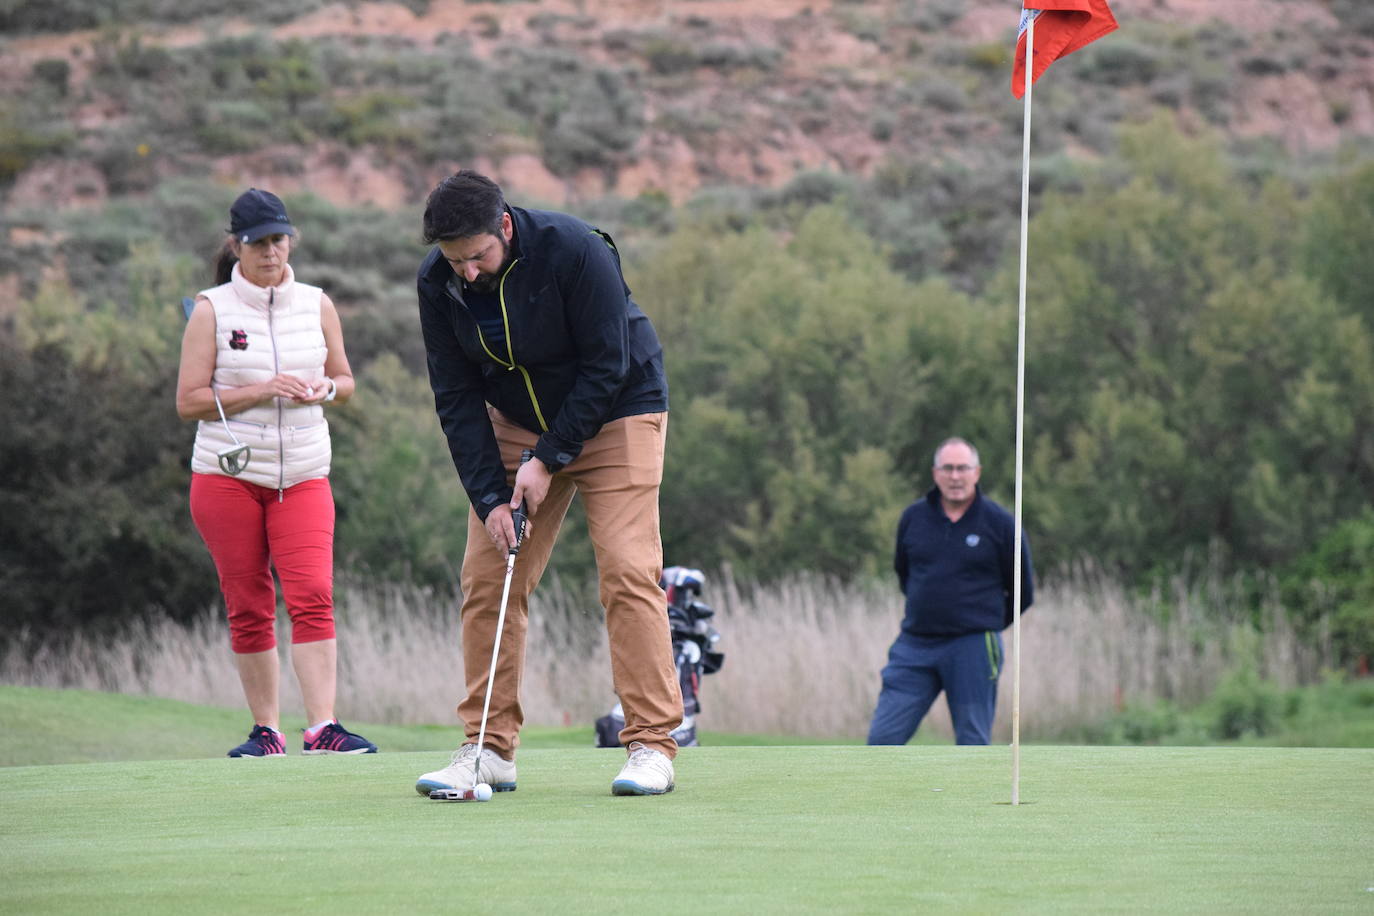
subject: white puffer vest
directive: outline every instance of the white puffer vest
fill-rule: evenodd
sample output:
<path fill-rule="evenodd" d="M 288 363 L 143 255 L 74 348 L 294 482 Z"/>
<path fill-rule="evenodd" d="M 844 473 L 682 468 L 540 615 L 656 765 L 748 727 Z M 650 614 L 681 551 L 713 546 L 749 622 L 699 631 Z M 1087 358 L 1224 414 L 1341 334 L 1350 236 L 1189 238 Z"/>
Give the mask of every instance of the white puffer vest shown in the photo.
<path fill-rule="evenodd" d="M 323 382 L 327 349 L 320 319 L 322 289 L 297 282 L 288 264 L 282 284 L 264 289 L 245 280 L 236 262 L 229 283 L 200 292 L 213 304 L 216 323 L 216 364 L 211 383 L 218 388 L 233 388 L 266 382 L 279 373 L 290 373 L 309 383 Z M 267 488 L 284 489 L 304 481 L 329 475 L 332 448 L 322 405 L 301 405 L 289 399 L 275 398 L 271 403 L 255 406 L 228 417 L 228 425 L 239 441 L 251 447 L 251 458 L 239 478 Z M 193 472 L 223 475 L 216 456 L 234 444 L 219 419 L 199 421 L 192 459 Z"/>

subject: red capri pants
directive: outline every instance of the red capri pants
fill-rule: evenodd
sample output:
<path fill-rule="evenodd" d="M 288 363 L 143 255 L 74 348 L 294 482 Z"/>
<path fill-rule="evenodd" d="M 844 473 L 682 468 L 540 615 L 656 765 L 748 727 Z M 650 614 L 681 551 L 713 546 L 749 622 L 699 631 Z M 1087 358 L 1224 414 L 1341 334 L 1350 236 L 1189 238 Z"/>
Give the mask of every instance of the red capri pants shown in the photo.
<path fill-rule="evenodd" d="M 275 649 L 276 594 L 271 569 L 276 569 L 292 625 L 292 643 L 306 643 L 335 638 L 332 595 L 332 551 L 335 517 L 335 507 L 328 478 L 311 479 L 280 491 L 221 475 L 193 473 L 190 494 L 191 515 L 215 563 L 228 615 L 233 652 L 244 654 Z"/>

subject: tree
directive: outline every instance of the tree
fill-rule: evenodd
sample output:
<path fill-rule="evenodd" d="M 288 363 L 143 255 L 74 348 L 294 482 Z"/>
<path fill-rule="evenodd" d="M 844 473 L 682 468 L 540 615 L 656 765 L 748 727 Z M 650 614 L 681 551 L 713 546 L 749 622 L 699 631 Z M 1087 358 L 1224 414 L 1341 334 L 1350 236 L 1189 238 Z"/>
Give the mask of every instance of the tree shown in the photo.
<path fill-rule="evenodd" d="M 981 393 L 994 350 L 976 330 L 987 317 L 939 282 L 915 287 L 888 267 L 885 252 L 854 227 L 843 204 L 809 209 L 788 238 L 755 227 L 739 231 L 699 224 L 685 227 L 666 241 L 643 268 L 637 296 L 653 316 L 663 340 L 673 406 L 663 497 L 666 545 L 674 561 L 706 566 L 728 561 L 743 572 L 768 578 L 799 568 L 845 577 L 887 569 L 897 516 L 913 496 L 911 480 L 925 475 L 929 451 L 964 418 L 979 414 L 987 405 L 966 403 L 957 389 L 962 383 Z M 943 376 L 940 370 L 957 363 L 973 368 Z M 906 460 L 919 453 L 922 462 L 911 468 Z"/>
<path fill-rule="evenodd" d="M 1368 335 L 1298 270 L 1285 228 L 1299 223 L 1299 208 L 1290 190 L 1276 183 L 1250 188 L 1236 178 L 1212 138 L 1184 138 L 1164 121 L 1122 134 L 1128 181 L 1115 189 L 1099 184 L 1080 197 L 1050 196 L 1033 227 L 1027 421 L 1032 446 L 1026 512 L 1050 533 L 1043 546 L 1055 562 L 1086 555 L 1133 576 L 1174 566 L 1184 555 L 1221 544 L 1239 566 L 1284 562 L 1354 509 L 1347 496 L 1370 481 L 1373 390 Z M 1343 404 L 1349 421 L 1325 425 L 1336 402 Z"/>
<path fill-rule="evenodd" d="M 1319 283 L 1325 292 L 1352 313 L 1360 315 L 1369 327 L 1374 328 L 1374 305 L 1369 292 L 1374 288 L 1374 261 L 1368 256 L 1374 245 L 1374 163 L 1365 165 L 1327 181 L 1317 191 L 1300 236 L 1302 256 L 1308 273 Z"/>
<path fill-rule="evenodd" d="M 214 568 L 190 520 L 188 507 L 190 431 L 172 409 L 176 365 L 138 374 L 119 364 L 98 369 L 80 365 L 56 343 L 25 350 L 7 332 L 0 334 L 0 427 L 6 431 L 0 442 L 0 594 L 4 595 L 7 638 L 20 638 L 25 630 L 48 633 L 117 628 L 147 613 L 160 613 L 185 621 L 202 613 L 218 596 Z"/>

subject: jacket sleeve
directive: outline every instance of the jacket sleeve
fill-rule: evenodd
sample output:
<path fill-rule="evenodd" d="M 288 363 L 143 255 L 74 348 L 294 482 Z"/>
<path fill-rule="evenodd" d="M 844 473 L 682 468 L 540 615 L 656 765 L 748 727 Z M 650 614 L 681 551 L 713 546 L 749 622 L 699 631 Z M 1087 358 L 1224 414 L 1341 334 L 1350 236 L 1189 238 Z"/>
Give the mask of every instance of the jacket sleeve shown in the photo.
<path fill-rule="evenodd" d="M 568 327 L 579 355 L 578 373 L 570 392 L 535 447 L 535 456 L 555 471 L 577 458 L 585 441 L 597 434 L 610 412 L 629 369 L 629 298 L 614 248 L 601 234 L 590 230 L 576 251 L 571 253 L 558 278 L 566 313 Z"/>
<path fill-rule="evenodd" d="M 904 537 L 910 518 L 910 513 L 906 512 L 902 516 L 897 529 L 894 563 L 894 570 L 898 579 L 900 590 L 904 596 L 906 591 L 908 568 L 908 558 L 904 543 Z"/>
<path fill-rule="evenodd" d="M 454 464 L 472 507 L 483 521 L 494 507 L 510 500 L 513 490 L 508 484 L 498 445 L 486 408 L 480 367 L 466 356 L 457 339 L 447 313 L 451 306 L 446 297 L 422 277 L 418 282 L 419 309 L 429 378 L 435 401 L 435 406 Z"/>
<path fill-rule="evenodd" d="M 1015 523 L 1007 524 L 1005 547 L 1002 553 L 1002 576 L 1005 599 L 1004 627 L 1011 626 L 1014 621 L 1013 606 Z M 1029 542 L 1023 531 L 1021 540 L 1022 568 L 1021 609 L 1023 613 L 1034 601 L 1034 579 Z"/>

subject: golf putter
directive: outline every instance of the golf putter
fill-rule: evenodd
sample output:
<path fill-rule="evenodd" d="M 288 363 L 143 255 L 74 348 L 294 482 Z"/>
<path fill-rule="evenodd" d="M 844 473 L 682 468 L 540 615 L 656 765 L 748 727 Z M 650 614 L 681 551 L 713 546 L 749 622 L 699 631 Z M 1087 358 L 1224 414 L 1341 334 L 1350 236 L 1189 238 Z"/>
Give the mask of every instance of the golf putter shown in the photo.
<path fill-rule="evenodd" d="M 233 442 L 233 446 L 220 450 L 217 454 L 218 463 L 224 473 L 230 476 L 236 476 L 243 471 L 251 457 L 251 450 L 249 446 L 239 441 L 228 425 L 221 401 L 216 388 L 212 381 L 211 388 L 220 417 L 226 433 Z"/>
<path fill-rule="evenodd" d="M 496 636 L 494 642 L 474 762 L 474 787 L 468 790 L 448 789 L 437 789 L 430 792 L 429 799 L 440 801 L 484 801 L 490 798 L 490 786 L 485 794 L 478 795 L 478 787 L 483 785 L 480 780 L 480 765 L 495 673 L 498 660 L 515 560 L 524 534 L 527 517 L 523 501 L 512 513 L 515 530 L 515 541 L 508 551 L 505 577 L 499 609 Z M 526 464 L 533 456 L 533 450 L 526 449 L 521 452 L 520 465 Z"/>

